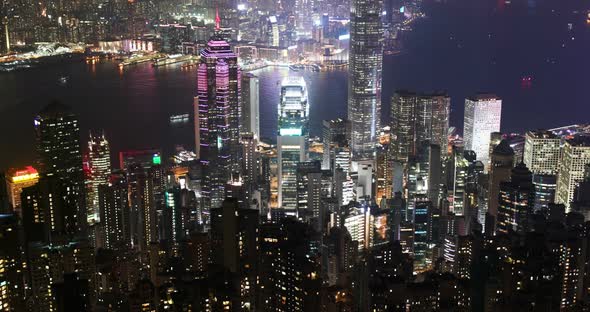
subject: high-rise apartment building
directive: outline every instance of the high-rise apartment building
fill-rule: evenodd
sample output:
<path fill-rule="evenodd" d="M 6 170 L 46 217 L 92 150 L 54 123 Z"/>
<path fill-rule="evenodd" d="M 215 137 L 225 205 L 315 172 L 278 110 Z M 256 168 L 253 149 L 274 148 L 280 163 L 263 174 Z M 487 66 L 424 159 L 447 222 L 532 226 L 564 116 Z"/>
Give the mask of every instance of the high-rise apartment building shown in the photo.
<path fill-rule="evenodd" d="M 88 143 L 88 154 L 90 174 L 91 178 L 89 191 L 87 195 L 87 217 L 89 224 L 96 222 L 100 222 L 100 217 L 98 203 L 98 189 L 99 185 L 108 184 L 108 180 L 111 173 L 111 163 L 109 142 L 105 138 L 104 134 L 97 136 L 91 133 Z"/>
<path fill-rule="evenodd" d="M 471 150 L 475 152 L 478 160 L 482 161 L 487 168 L 489 168 L 489 155 L 490 137 L 491 133 L 500 131 L 502 105 L 502 101 L 498 96 L 491 94 L 479 94 L 465 100 L 464 127 L 463 136 L 464 134 L 465 150 Z"/>
<path fill-rule="evenodd" d="M 381 110 L 381 96 L 383 45 L 383 29 L 381 23 L 382 0 L 353 0 L 351 4 L 350 23 L 350 41 L 348 95 L 348 118 L 351 122 L 351 143 L 353 158 L 373 158 L 378 134 L 380 128 Z"/>
<path fill-rule="evenodd" d="M 232 51 L 228 43 L 221 40 L 211 40 L 201 54 L 201 60 L 197 70 L 197 98 L 195 102 L 195 134 L 196 154 L 200 161 L 204 165 L 206 181 L 201 194 L 206 198 L 208 207 L 219 207 L 225 196 L 225 187 L 230 179 L 232 171 L 239 170 L 239 156 L 240 102 L 241 73 L 237 60 L 237 56 Z"/>
<path fill-rule="evenodd" d="M 590 136 L 581 135 L 566 141 L 562 152 L 561 159 L 558 171 L 558 175 L 556 197 L 556 203 L 565 205 L 567 211 L 569 210 L 571 202 L 574 197 L 574 192 L 579 183 L 584 179 L 585 167 L 586 164 L 590 163 Z"/>

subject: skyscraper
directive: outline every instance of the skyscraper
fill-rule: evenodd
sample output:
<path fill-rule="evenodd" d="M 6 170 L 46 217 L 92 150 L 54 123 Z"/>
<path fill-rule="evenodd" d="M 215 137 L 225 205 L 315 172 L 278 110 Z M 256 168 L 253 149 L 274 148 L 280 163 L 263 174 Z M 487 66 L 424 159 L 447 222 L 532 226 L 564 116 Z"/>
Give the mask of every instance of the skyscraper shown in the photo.
<path fill-rule="evenodd" d="M 510 181 L 505 181 L 500 183 L 500 200 L 498 210 L 498 224 L 497 228 L 498 232 L 507 234 L 511 231 L 517 231 L 521 233 L 527 232 L 528 224 L 528 216 L 532 213 L 534 204 L 534 187 L 532 183 L 532 173 L 522 162 L 512 169 Z"/>
<path fill-rule="evenodd" d="M 534 175 L 539 174 L 554 175 L 557 173 L 560 154 L 560 145 L 561 139 L 551 132 L 547 131 L 527 131 L 525 140 L 524 157 L 523 161 Z"/>
<path fill-rule="evenodd" d="M 87 221 L 84 190 L 84 178 L 78 119 L 76 115 L 71 112 L 70 108 L 57 102 L 53 102 L 42 110 L 34 120 L 37 146 L 38 162 L 38 169 L 42 176 L 53 177 L 52 183 L 59 183 L 59 196 L 64 200 L 63 205 L 66 227 L 72 230 L 76 227 L 78 231 L 84 229 Z"/>
<path fill-rule="evenodd" d="M 590 162 L 590 136 L 581 135 L 566 141 L 562 152 L 560 164 L 558 171 L 558 175 L 556 197 L 556 203 L 565 205 L 567 211 L 569 211 L 570 205 L 574 197 L 574 192 L 579 183 L 584 179 L 585 168 L 584 166 Z"/>
<path fill-rule="evenodd" d="M 208 201 L 208 207 L 219 207 L 225 196 L 225 185 L 230 179 L 232 171 L 239 169 L 239 150 L 240 96 L 241 74 L 237 61 L 237 57 L 232 51 L 228 43 L 220 40 L 212 39 L 201 53 L 201 60 L 198 66 L 197 81 L 197 98 L 195 104 L 195 124 L 196 154 L 205 168 L 204 176 L 206 180 L 202 194 Z"/>
<path fill-rule="evenodd" d="M 351 4 L 350 23 L 350 44 L 349 67 L 348 96 L 348 118 L 351 122 L 352 131 L 351 143 L 353 158 L 373 158 L 380 125 L 381 113 L 381 87 L 383 43 L 384 39 L 381 22 L 382 0 L 353 0 Z"/>
<path fill-rule="evenodd" d="M 282 81 L 281 90 L 281 96 L 279 106 L 278 129 L 279 135 L 277 139 L 278 153 L 278 200 L 279 207 L 291 210 L 297 209 L 297 163 L 307 160 L 307 145 L 309 109 L 306 84 L 302 77 L 289 77 Z"/>
<path fill-rule="evenodd" d="M 485 167 L 489 169 L 489 156 L 490 136 L 492 132 L 499 132 L 501 123 L 502 100 L 498 96 L 491 94 L 479 94 L 465 100 L 464 127 L 464 135 L 465 149 L 474 151 L 477 155 L 477 159 L 483 162 Z"/>
<path fill-rule="evenodd" d="M 424 94 L 417 94 L 412 92 L 402 91 L 397 91 L 392 99 L 392 133 L 395 137 L 392 144 L 394 159 L 398 161 L 407 162 L 409 157 L 415 156 L 418 148 L 423 141 L 428 141 L 432 144 L 440 145 L 441 153 L 446 153 L 448 131 L 449 127 L 450 97 L 444 93 Z"/>
<path fill-rule="evenodd" d="M 98 189 L 99 185 L 108 184 L 108 180 L 111 172 L 111 163 L 109 142 L 105 139 L 104 132 L 101 136 L 96 136 L 91 133 L 88 143 L 89 160 L 90 174 L 91 172 L 90 190 L 87 196 L 87 217 L 89 223 L 100 222 L 100 217 L 98 203 Z"/>
<path fill-rule="evenodd" d="M 324 120 L 322 124 L 323 155 L 322 164 L 322 169 L 327 170 L 334 170 L 336 156 L 341 149 L 348 147 L 350 136 L 350 123 L 348 120 L 338 119 L 333 120 Z"/>
<path fill-rule="evenodd" d="M 510 181 L 511 171 L 513 167 L 514 156 L 514 152 L 506 140 L 502 140 L 495 148 L 491 156 L 491 161 L 489 177 L 488 196 L 488 209 L 487 213 L 496 218 L 498 214 L 500 187 L 501 182 Z M 489 229 L 493 232 L 494 229 Z"/>
<path fill-rule="evenodd" d="M 31 166 L 27 166 L 26 168 L 22 169 L 9 169 L 6 176 L 6 183 L 8 196 L 8 200 L 11 205 L 14 212 L 16 214 L 20 217 L 22 217 L 21 203 L 21 193 L 24 188 L 32 186 L 36 184 L 39 179 L 39 175 L 36 169 Z"/>
<path fill-rule="evenodd" d="M 259 88 L 259 78 L 251 73 L 246 73 L 242 75 L 241 90 L 241 128 L 240 133 L 252 133 L 255 139 L 260 139 L 260 120 L 259 103 L 260 99 Z"/>

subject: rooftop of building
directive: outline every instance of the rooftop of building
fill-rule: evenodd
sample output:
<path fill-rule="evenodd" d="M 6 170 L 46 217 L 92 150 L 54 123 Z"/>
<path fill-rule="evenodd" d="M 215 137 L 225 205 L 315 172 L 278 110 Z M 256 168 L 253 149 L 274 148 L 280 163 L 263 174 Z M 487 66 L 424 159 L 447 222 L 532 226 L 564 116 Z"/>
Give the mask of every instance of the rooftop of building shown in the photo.
<path fill-rule="evenodd" d="M 541 129 L 539 130 L 535 130 L 527 131 L 526 136 L 529 137 L 536 139 L 558 139 L 558 136 L 556 135 L 552 132 L 547 130 Z"/>
<path fill-rule="evenodd" d="M 501 100 L 501 98 L 495 94 L 491 93 L 479 93 L 468 98 L 468 100 L 475 101 L 482 101 L 497 100 Z"/>

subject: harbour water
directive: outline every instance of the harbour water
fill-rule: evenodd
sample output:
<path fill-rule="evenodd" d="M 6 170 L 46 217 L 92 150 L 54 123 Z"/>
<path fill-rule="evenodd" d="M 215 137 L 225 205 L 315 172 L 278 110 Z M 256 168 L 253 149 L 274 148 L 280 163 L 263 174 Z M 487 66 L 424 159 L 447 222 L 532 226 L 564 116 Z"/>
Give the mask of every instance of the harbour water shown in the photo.
<path fill-rule="evenodd" d="M 448 0 L 443 2 L 425 1 L 426 18 L 415 24 L 412 31 L 403 35 L 403 52 L 384 59 L 383 80 L 383 120 L 389 120 L 390 99 L 395 89 L 410 89 L 418 91 L 447 90 L 452 98 L 451 126 L 462 127 L 463 98 L 479 91 L 495 92 L 503 98 L 502 127 L 506 133 L 590 121 L 590 107 L 587 90 L 590 67 L 590 28 L 586 23 L 587 3 L 572 1 L 572 8 L 557 10 L 553 9 L 554 0 L 513 0 L 510 5 L 500 0 Z M 21 166 L 33 163 L 34 147 L 33 116 L 54 98 L 72 107 L 79 116 L 83 137 L 91 130 L 104 129 L 114 152 L 127 149 L 160 147 L 169 155 L 177 144 L 192 148 L 193 135 L 191 122 L 170 125 L 170 116 L 191 113 L 196 83 L 195 67 L 184 68 L 179 64 L 156 67 L 146 64 L 130 66 L 121 71 L 113 61 L 102 61 L 95 64 L 76 62 L 0 74 L 0 171 L 10 166 Z M 255 71 L 261 82 L 261 130 L 264 137 L 271 139 L 276 135 L 277 106 L 281 79 L 290 73 L 304 75 L 309 88 L 311 135 L 320 135 L 322 119 L 346 117 L 347 71 L 341 70 L 320 72 L 306 71 L 291 72 L 286 68 L 269 68 Z"/>

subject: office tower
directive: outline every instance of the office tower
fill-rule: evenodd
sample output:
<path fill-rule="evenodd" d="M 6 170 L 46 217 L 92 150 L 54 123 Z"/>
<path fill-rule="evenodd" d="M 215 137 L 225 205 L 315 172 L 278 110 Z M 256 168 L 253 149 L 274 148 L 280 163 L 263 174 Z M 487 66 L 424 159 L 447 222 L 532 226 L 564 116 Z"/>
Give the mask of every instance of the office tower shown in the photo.
<path fill-rule="evenodd" d="M 97 136 L 91 134 L 88 143 L 89 166 L 91 178 L 90 183 L 90 190 L 87 195 L 87 216 L 89 224 L 101 221 L 100 217 L 98 203 L 98 189 L 99 185 L 108 184 L 108 180 L 111 172 L 111 163 L 109 142 L 105 138 L 104 134 Z"/>
<path fill-rule="evenodd" d="M 466 192 L 466 186 L 468 169 L 469 163 L 461 149 L 453 148 L 452 154 L 448 161 L 447 168 L 447 183 L 450 202 L 450 211 L 457 215 L 462 216 L 465 214 Z"/>
<path fill-rule="evenodd" d="M 144 149 L 140 150 L 133 150 L 123 151 L 119 152 L 119 168 L 122 170 L 127 170 L 129 166 L 134 164 L 139 165 L 146 169 L 157 165 L 161 165 L 162 161 L 161 151 L 158 149 Z"/>
<path fill-rule="evenodd" d="M 344 219 L 344 227 L 347 229 L 351 236 L 352 240 L 358 242 L 358 247 L 359 251 L 366 249 L 368 250 L 373 244 L 373 237 L 374 233 L 373 229 L 374 225 L 374 218 L 371 214 L 371 208 L 366 205 L 359 207 L 350 207 L 348 214 Z"/>
<path fill-rule="evenodd" d="M 242 75 L 241 86 L 241 128 L 240 133 L 252 133 L 256 139 L 260 139 L 260 112 L 259 110 L 260 94 L 259 78 L 251 73 L 245 73 Z"/>
<path fill-rule="evenodd" d="M 532 174 L 523 162 L 512 169 L 510 181 L 505 181 L 500 183 L 500 196 L 497 219 L 497 232 L 507 234 L 513 231 L 521 233 L 525 233 L 529 228 L 529 217 L 533 212 L 535 193 L 534 187 L 532 183 Z"/>
<path fill-rule="evenodd" d="M 14 214 L 0 214 L 0 245 L 3 248 L 0 248 L 0 309 L 3 311 L 24 311 L 24 296 L 23 273 L 22 244 L 21 231 L 18 224 L 18 217 Z"/>
<path fill-rule="evenodd" d="M 335 160 L 342 148 L 348 147 L 350 136 L 350 130 L 351 124 L 348 120 L 338 119 L 333 120 L 324 120 L 322 123 L 322 134 L 323 148 L 322 169 L 325 170 L 334 170 L 336 165 Z"/>
<path fill-rule="evenodd" d="M 6 183 L 8 199 L 9 204 L 12 206 L 12 211 L 19 216 L 22 217 L 21 197 L 21 193 L 24 188 L 32 186 L 36 184 L 39 179 L 39 175 L 36 169 L 31 166 L 26 167 L 22 169 L 12 168 L 14 169 L 9 169 L 6 175 Z"/>
<path fill-rule="evenodd" d="M 547 209 L 549 204 L 555 202 L 555 195 L 557 184 L 557 179 L 556 175 L 551 175 L 533 174 L 533 183 L 535 190 L 534 210 L 537 211 Z"/>
<path fill-rule="evenodd" d="M 418 94 L 406 91 L 397 91 L 392 98 L 392 133 L 395 137 L 392 143 L 393 149 L 393 156 L 396 161 L 407 162 L 410 156 L 415 156 L 418 148 L 423 141 L 428 141 L 441 147 L 442 156 L 446 155 L 446 148 L 448 144 L 448 138 L 450 103 L 450 97 L 445 94 Z"/>
<path fill-rule="evenodd" d="M 477 94 L 479 95 L 465 99 L 464 128 L 463 134 L 465 145 L 465 149 L 474 151 L 481 162 L 488 168 L 489 156 L 490 134 L 494 132 L 499 132 L 501 123 L 502 100 L 494 94 Z"/>
<path fill-rule="evenodd" d="M 565 141 L 558 170 L 558 175 L 556 197 L 556 203 L 565 205 L 567 211 L 569 211 L 571 202 L 573 200 L 574 192 L 579 183 L 583 180 L 584 176 L 585 165 L 590 163 L 590 136 L 581 135 Z"/>
<path fill-rule="evenodd" d="M 309 108 L 306 83 L 302 77 L 288 77 L 282 81 L 281 88 L 281 94 L 279 106 L 277 147 L 278 145 L 278 201 L 279 207 L 294 211 L 297 207 L 297 181 L 296 177 L 297 163 L 307 160 L 307 140 L 309 128 Z"/>
<path fill-rule="evenodd" d="M 414 270 L 419 272 L 426 269 L 429 263 L 427 255 L 428 249 L 428 227 L 430 216 L 432 213 L 432 204 L 428 201 L 420 201 L 415 203 L 414 214 Z"/>
<path fill-rule="evenodd" d="M 239 139 L 240 117 L 240 99 L 241 72 L 238 66 L 237 57 L 232 51 L 228 43 L 220 40 L 210 40 L 206 48 L 202 50 L 197 76 L 197 98 L 195 112 L 196 155 L 204 166 L 204 176 L 206 181 L 202 193 L 207 200 L 207 207 L 219 207 L 225 196 L 225 185 L 230 179 L 232 171 L 239 170 Z"/>
<path fill-rule="evenodd" d="M 504 181 L 510 181 L 511 171 L 513 167 L 514 156 L 514 152 L 505 140 L 502 140 L 495 148 L 490 158 L 491 158 L 489 173 L 488 209 L 487 213 L 494 217 L 498 216 L 499 199 L 500 191 L 500 183 Z M 494 233 L 495 229 L 489 229 Z"/>
<path fill-rule="evenodd" d="M 259 231 L 259 215 L 258 211 L 251 209 L 239 209 L 238 201 L 234 198 L 228 198 L 223 203 L 222 208 L 211 209 L 211 262 L 221 270 L 227 270 L 234 274 L 238 277 L 239 283 L 240 297 L 242 301 L 242 306 L 247 306 L 254 309 L 255 303 L 255 292 L 257 281 L 257 272 L 259 245 L 258 235 Z"/>
<path fill-rule="evenodd" d="M 130 219 L 130 211 L 128 191 L 128 185 L 124 175 L 113 175 L 109 184 L 102 184 L 98 186 L 98 202 L 101 224 L 104 229 L 105 237 L 104 248 L 115 250 L 119 249 L 123 250 L 131 245 Z"/>
<path fill-rule="evenodd" d="M 524 152 L 524 157 L 523 161 L 534 175 L 540 174 L 545 175 L 554 175 L 557 173 L 560 154 L 560 147 L 561 139 L 550 131 L 528 131 L 526 134 Z"/>
<path fill-rule="evenodd" d="M 315 220 L 314 224 L 318 230 L 321 223 L 318 223 L 321 211 L 322 191 L 322 178 L 321 163 L 318 161 L 298 162 L 297 169 L 297 214 L 300 219 L 310 221 Z"/>
<path fill-rule="evenodd" d="M 37 145 L 38 163 L 38 169 L 42 176 L 55 177 L 54 182 L 59 184 L 59 197 L 63 199 L 63 211 L 64 221 L 68 234 L 73 235 L 84 229 L 87 221 L 84 189 L 84 178 L 79 128 L 77 116 L 72 113 L 70 108 L 57 102 L 52 102 L 37 115 L 34 121 Z"/>
<path fill-rule="evenodd" d="M 354 159 L 365 158 L 373 158 L 381 119 L 381 92 L 383 41 L 383 31 L 381 23 L 382 0 L 355 0 L 351 2 L 350 25 L 350 42 L 348 94 L 348 118 L 351 122 L 351 146 Z"/>

